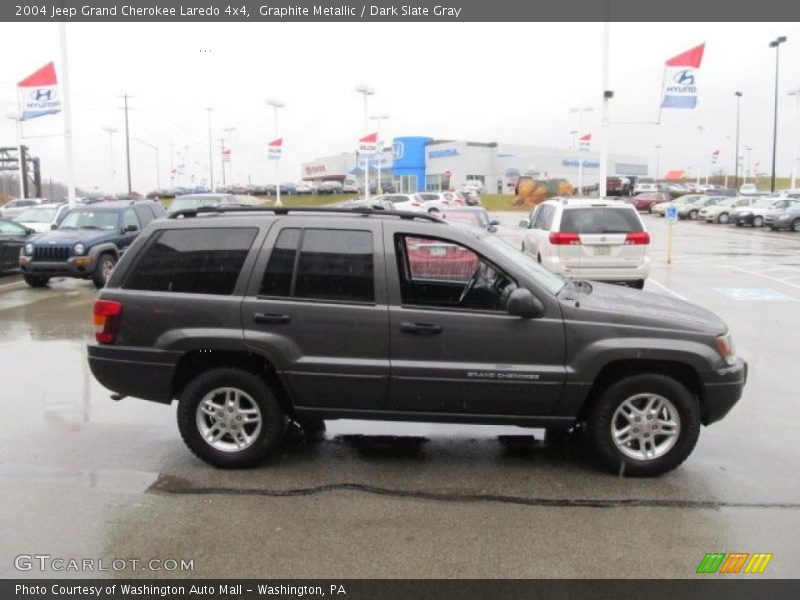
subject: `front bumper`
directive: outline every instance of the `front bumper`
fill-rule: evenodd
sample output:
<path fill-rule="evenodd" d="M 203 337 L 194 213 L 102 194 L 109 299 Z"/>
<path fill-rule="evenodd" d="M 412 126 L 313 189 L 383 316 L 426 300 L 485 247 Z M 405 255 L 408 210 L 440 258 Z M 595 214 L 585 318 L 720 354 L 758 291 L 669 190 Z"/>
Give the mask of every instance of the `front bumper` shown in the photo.
<path fill-rule="evenodd" d="M 23 274 L 52 277 L 69 277 L 82 278 L 91 276 L 94 271 L 96 264 L 96 258 L 88 256 L 82 256 L 70 257 L 67 261 L 51 262 L 35 261 L 28 257 L 20 257 L 19 261 L 20 269 Z"/>
<path fill-rule="evenodd" d="M 791 229 L 792 219 L 781 220 L 777 218 L 773 218 L 769 220 L 765 220 L 765 225 L 771 228 L 778 229 Z"/>
<path fill-rule="evenodd" d="M 743 359 L 737 358 L 736 364 L 712 372 L 707 375 L 703 384 L 703 401 L 701 409 L 702 422 L 706 425 L 721 420 L 741 398 L 748 374 L 748 365 Z"/>

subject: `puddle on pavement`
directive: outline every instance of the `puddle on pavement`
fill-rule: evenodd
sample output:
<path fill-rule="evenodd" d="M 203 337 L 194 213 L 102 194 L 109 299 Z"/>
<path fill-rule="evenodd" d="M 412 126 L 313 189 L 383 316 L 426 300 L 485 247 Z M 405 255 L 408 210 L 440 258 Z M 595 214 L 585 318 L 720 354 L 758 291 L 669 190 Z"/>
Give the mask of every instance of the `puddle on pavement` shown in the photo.
<path fill-rule="evenodd" d="M 17 486 L 24 484 L 70 485 L 110 492 L 130 494 L 140 494 L 148 491 L 159 478 L 158 473 L 126 469 L 75 470 L 70 469 L 43 467 L 1 465 L 0 470 L 0 484 L 4 484 Z"/>

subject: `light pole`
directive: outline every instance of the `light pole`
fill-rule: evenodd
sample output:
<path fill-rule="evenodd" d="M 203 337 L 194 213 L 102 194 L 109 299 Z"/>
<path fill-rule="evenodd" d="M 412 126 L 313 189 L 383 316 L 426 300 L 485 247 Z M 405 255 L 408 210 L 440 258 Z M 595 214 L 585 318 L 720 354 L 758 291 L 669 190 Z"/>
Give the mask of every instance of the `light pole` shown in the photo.
<path fill-rule="evenodd" d="M 770 191 L 775 192 L 776 165 L 777 143 L 778 102 L 779 63 L 779 48 L 782 43 L 786 42 L 787 36 L 780 36 L 769 43 L 769 48 L 775 48 L 776 53 L 775 58 L 775 81 L 774 104 L 773 146 L 772 153 L 772 159 L 771 178 Z"/>
<path fill-rule="evenodd" d="M 139 138 L 131 138 L 155 151 L 156 163 L 156 187 L 157 191 L 161 191 L 160 180 L 160 170 L 159 151 L 157 146 Z"/>
<path fill-rule="evenodd" d="M 751 153 L 753 149 L 752 147 L 746 145 L 745 149 L 747 153 L 747 166 L 745 179 L 745 183 L 747 183 L 747 181 L 750 177 L 751 171 Z"/>
<path fill-rule="evenodd" d="M 734 153 L 735 161 L 734 188 L 739 189 L 738 179 L 739 169 L 739 149 L 740 127 L 740 102 L 743 95 L 741 91 L 735 91 L 736 103 L 736 126 L 735 149 L 735 155 Z"/>
<path fill-rule="evenodd" d="M 274 125 L 274 133 L 275 139 L 279 139 L 278 116 L 278 109 L 285 106 L 284 102 L 274 98 L 266 100 L 266 104 L 273 107 Z M 276 199 L 275 206 L 281 206 L 280 193 L 280 183 L 279 166 L 280 158 L 275 159 L 276 169 Z"/>
<path fill-rule="evenodd" d="M 796 132 L 795 133 L 795 142 L 791 175 L 791 189 L 795 189 L 798 172 L 800 168 L 800 87 L 788 92 L 788 96 L 794 96 L 795 100 L 795 107 L 794 112 Z"/>
<path fill-rule="evenodd" d="M 580 107 L 576 108 L 569 108 L 569 113 L 577 113 L 579 116 L 579 124 L 578 128 L 579 134 L 582 132 L 583 126 L 583 116 L 585 113 L 594 111 L 592 107 Z M 579 172 L 578 175 L 579 179 L 578 184 L 578 193 L 581 197 L 583 194 L 583 159 L 579 154 L 578 161 Z"/>
<path fill-rule="evenodd" d="M 364 121 L 364 135 L 369 134 L 368 127 L 368 96 L 375 94 L 375 89 L 364 84 L 360 84 L 355 87 L 355 91 L 363 95 L 363 101 L 364 113 L 363 117 Z M 364 152 L 364 181 L 365 197 L 369 200 L 369 155 Z"/>
<path fill-rule="evenodd" d="M 654 178 L 656 182 L 658 182 L 660 170 L 660 149 L 663 147 L 660 145 L 655 145 L 654 147 L 656 151 L 656 161 L 655 178 Z"/>
<path fill-rule="evenodd" d="M 113 142 L 113 136 L 118 130 L 110 126 L 103 126 L 102 129 L 109 134 L 109 141 L 110 161 L 111 171 L 110 169 L 112 187 L 114 187 L 114 182 L 115 170 L 114 165 Z"/>
<path fill-rule="evenodd" d="M 212 128 L 211 115 L 213 108 L 209 107 L 206 108 L 208 115 L 208 137 L 209 159 L 209 178 L 210 184 L 209 189 L 212 193 L 214 190 L 213 167 L 213 141 Z"/>
<path fill-rule="evenodd" d="M 223 130 L 228 136 L 228 149 L 230 153 L 227 157 L 230 169 L 230 179 L 233 186 L 234 178 L 232 159 L 232 132 L 237 129 L 234 127 L 228 127 Z M 224 170 L 224 163 L 223 168 Z"/>
<path fill-rule="evenodd" d="M 378 133 L 377 150 L 377 157 L 376 166 L 378 175 L 377 184 L 377 193 L 382 195 L 382 185 L 381 181 L 382 173 L 383 146 L 380 137 L 380 128 L 382 120 L 386 120 L 390 117 L 385 114 L 371 116 L 370 119 L 376 121 L 376 132 Z"/>
<path fill-rule="evenodd" d="M 705 151 L 703 147 L 702 140 L 702 134 L 705 129 L 703 126 L 697 126 L 698 132 L 701 138 L 701 143 L 699 144 L 702 155 L 704 155 Z M 698 165 L 696 173 L 696 186 L 700 186 L 700 171 L 701 173 L 700 165 Z M 701 163 L 702 165 L 702 158 Z"/>

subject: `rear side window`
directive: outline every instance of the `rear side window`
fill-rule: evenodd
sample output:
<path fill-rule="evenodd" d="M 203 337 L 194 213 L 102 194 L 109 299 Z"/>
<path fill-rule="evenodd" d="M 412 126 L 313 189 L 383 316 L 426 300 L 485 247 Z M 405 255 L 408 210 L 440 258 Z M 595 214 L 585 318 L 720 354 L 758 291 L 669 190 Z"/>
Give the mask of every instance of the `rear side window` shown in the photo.
<path fill-rule="evenodd" d="M 273 250 L 262 281 L 260 295 L 291 297 L 306 299 L 354 302 L 374 302 L 373 234 L 367 231 L 309 229 L 285 229 L 280 233 Z"/>
<path fill-rule="evenodd" d="M 633 210 L 626 208 L 596 208 L 577 208 L 564 210 L 561 217 L 560 231 L 593 234 L 639 232 L 644 230 L 638 215 Z"/>
<path fill-rule="evenodd" d="M 223 295 L 231 295 L 245 259 L 258 232 L 257 228 L 208 228 L 167 230 L 156 234 L 135 266 L 134 270 L 124 287 L 128 289 L 151 291 Z"/>

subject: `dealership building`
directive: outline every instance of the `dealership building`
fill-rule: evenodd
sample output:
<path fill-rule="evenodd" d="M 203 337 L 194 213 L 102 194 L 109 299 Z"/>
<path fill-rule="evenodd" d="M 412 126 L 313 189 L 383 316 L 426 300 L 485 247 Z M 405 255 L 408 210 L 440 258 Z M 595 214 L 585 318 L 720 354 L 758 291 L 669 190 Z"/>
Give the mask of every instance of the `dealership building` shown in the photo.
<path fill-rule="evenodd" d="M 369 160 L 369 184 L 375 184 L 380 173 L 381 182 L 392 182 L 398 192 L 438 191 L 458 188 L 469 180 L 479 180 L 487 193 L 513 193 L 518 176 L 529 176 L 541 180 L 562 178 L 577 186 L 579 182 L 579 165 L 583 161 L 583 186 L 599 184 L 599 153 L 595 152 L 500 143 L 495 142 L 485 143 L 434 139 L 429 137 L 409 136 L 394 138 L 391 147 L 368 157 L 353 152 L 319 158 L 302 164 L 301 179 L 311 181 L 331 180 L 364 182 L 365 160 Z M 639 177 L 648 175 L 647 159 L 643 156 L 609 154 L 608 175 Z"/>

